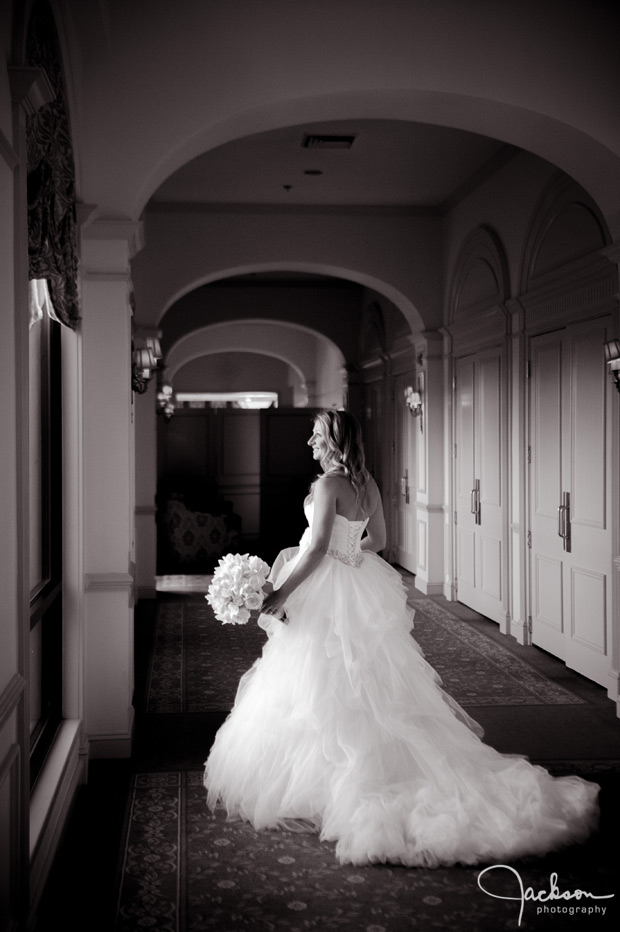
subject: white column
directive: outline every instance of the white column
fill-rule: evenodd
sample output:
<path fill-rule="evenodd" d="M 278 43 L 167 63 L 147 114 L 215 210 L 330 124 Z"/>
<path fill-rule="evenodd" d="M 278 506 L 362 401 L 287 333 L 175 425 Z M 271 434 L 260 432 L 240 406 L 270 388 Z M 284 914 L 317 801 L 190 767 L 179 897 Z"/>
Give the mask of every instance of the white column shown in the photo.
<path fill-rule="evenodd" d="M 134 394 L 135 416 L 136 502 L 135 507 L 136 545 L 135 561 L 136 565 L 136 586 L 138 599 L 155 598 L 156 594 L 155 582 L 157 554 L 156 502 L 157 482 L 157 451 L 156 380 L 154 378 L 143 395 Z"/>
<path fill-rule="evenodd" d="M 131 356 L 130 258 L 141 245 L 141 224 L 123 221 L 94 221 L 82 230 L 83 495 L 84 642 L 84 725 L 91 758 L 130 756 L 133 724 L 133 599 L 134 577 L 134 443 Z"/>
<path fill-rule="evenodd" d="M 427 331 L 415 339 L 415 350 L 418 361 L 418 378 L 423 394 L 423 431 L 418 435 L 417 454 L 417 480 L 416 499 L 417 551 L 416 588 L 429 595 L 444 594 L 444 584 L 444 412 L 443 335 L 437 331 Z"/>

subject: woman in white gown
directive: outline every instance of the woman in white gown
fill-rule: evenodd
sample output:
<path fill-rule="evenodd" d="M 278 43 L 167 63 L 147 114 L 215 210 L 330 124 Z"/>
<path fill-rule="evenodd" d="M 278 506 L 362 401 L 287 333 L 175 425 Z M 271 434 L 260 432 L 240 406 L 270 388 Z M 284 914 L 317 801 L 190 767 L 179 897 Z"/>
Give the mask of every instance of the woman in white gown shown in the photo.
<path fill-rule="evenodd" d="M 305 505 L 308 526 L 298 547 L 282 551 L 271 570 L 272 591 L 265 601 L 259 622 L 270 636 L 261 657 L 241 679 L 233 710 L 217 734 L 204 771 L 210 809 L 221 803 L 230 817 L 249 821 L 257 829 L 317 830 L 323 840 L 336 841 L 336 855 L 342 863 L 362 864 L 385 862 L 421 866 L 502 862 L 584 841 L 598 823 L 597 785 L 573 776 L 556 778 L 519 756 L 503 755 L 483 743 L 479 726 L 442 690 L 440 680 L 411 635 L 413 616 L 400 575 L 375 552 L 385 547 L 385 526 L 379 490 L 365 467 L 359 424 L 349 413 L 331 410 L 319 413 L 309 443 L 324 473 L 313 485 Z"/>

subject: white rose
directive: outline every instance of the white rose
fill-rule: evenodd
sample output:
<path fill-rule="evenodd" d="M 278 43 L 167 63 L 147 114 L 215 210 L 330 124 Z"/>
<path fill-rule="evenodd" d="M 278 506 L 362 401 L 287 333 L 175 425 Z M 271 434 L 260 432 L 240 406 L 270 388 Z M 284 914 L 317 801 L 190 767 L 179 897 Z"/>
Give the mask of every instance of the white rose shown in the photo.
<path fill-rule="evenodd" d="M 245 598 L 245 607 L 251 611 L 259 609 L 262 606 L 264 598 L 262 592 L 252 591 L 247 594 Z"/>

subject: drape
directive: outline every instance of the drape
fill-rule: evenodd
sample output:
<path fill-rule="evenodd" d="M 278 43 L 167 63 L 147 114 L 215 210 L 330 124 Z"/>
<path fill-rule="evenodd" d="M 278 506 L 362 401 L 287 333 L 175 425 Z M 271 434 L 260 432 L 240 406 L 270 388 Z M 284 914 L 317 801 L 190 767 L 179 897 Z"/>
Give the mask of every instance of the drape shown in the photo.
<path fill-rule="evenodd" d="M 44 105 L 27 119 L 27 158 L 29 279 L 47 279 L 54 317 L 74 331 L 79 321 L 78 264 L 76 218 L 75 171 L 58 36 L 51 11 L 45 0 L 37 0 L 33 7 L 29 23 L 26 51 L 26 66 L 44 69 L 56 95 L 54 102 Z"/>

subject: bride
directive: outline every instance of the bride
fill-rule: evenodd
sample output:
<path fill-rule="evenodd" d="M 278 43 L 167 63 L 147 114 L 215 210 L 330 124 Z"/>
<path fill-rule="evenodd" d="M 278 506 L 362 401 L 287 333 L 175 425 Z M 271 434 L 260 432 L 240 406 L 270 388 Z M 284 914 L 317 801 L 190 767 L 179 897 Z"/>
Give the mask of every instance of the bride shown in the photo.
<path fill-rule="evenodd" d="M 326 410 L 317 415 L 309 443 L 322 470 L 304 504 L 308 526 L 298 546 L 279 553 L 271 572 L 272 592 L 266 597 L 259 623 L 269 634 L 262 656 L 240 680 L 234 708 L 218 733 L 204 769 L 208 806 L 223 804 L 229 817 L 247 820 L 256 828 L 317 831 L 324 840 L 336 842 L 336 855 L 342 863 L 362 864 L 385 862 L 424 867 L 509 860 L 584 841 L 598 823 L 597 785 L 573 776 L 557 778 L 522 757 L 498 753 L 482 741 L 482 730 L 441 687 L 441 682 L 411 635 L 413 616 L 400 574 L 377 554 L 385 545 L 385 525 L 379 489 L 365 467 L 359 423 L 346 411 Z"/>

